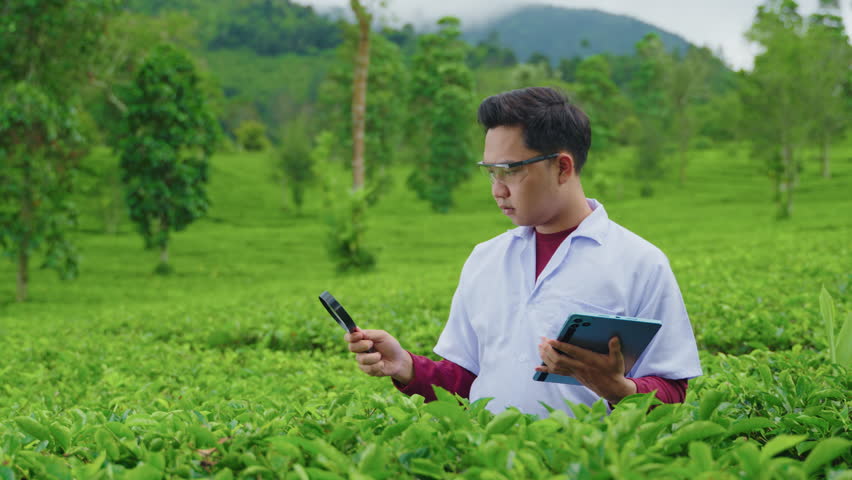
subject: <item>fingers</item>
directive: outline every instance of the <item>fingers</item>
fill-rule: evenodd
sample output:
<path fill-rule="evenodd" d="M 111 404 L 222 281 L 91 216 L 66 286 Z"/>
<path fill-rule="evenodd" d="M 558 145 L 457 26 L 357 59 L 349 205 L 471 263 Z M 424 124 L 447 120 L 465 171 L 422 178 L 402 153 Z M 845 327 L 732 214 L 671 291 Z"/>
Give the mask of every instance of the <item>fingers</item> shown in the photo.
<path fill-rule="evenodd" d="M 358 354 L 362 353 L 367 352 L 373 347 L 374 343 L 373 341 L 364 339 L 366 340 L 362 340 L 354 342 L 350 342 L 348 345 L 348 349 L 352 352 Z"/>
<path fill-rule="evenodd" d="M 609 348 L 609 353 L 610 357 L 621 355 L 621 343 L 618 337 L 615 336 L 610 339 L 608 344 Z"/>
<path fill-rule="evenodd" d="M 348 344 L 348 348 L 351 352 L 356 353 L 368 352 L 372 347 L 373 349 L 376 340 L 381 337 L 382 332 L 380 331 L 362 330 L 357 327 L 354 332 L 345 334 L 344 339 Z"/>
<path fill-rule="evenodd" d="M 355 356 L 359 367 L 362 371 L 371 376 L 385 376 L 384 367 L 385 362 L 381 354 L 377 352 L 372 353 L 360 353 Z"/>

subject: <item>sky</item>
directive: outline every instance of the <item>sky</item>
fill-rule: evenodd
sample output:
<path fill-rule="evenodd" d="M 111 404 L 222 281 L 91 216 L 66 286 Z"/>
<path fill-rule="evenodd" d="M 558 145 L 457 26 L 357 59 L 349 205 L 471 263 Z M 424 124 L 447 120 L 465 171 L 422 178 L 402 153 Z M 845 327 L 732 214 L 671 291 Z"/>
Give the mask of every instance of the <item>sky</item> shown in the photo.
<path fill-rule="evenodd" d="M 387 0 L 387 7 L 381 16 L 387 23 L 400 25 L 408 22 L 418 25 L 433 22 L 443 16 L 450 15 L 460 17 L 464 24 L 472 25 L 484 22 L 519 7 L 532 3 L 577 8 L 591 8 L 611 13 L 628 15 L 683 37 L 693 44 L 707 47 L 716 52 L 733 69 L 751 69 L 754 57 L 760 50 L 745 40 L 744 34 L 751 24 L 758 6 L 764 2 L 760 0 L 551 0 L 535 1 L 513 0 Z M 295 0 L 299 4 L 311 5 L 321 11 L 333 7 L 348 9 L 349 0 Z M 847 34 L 852 30 L 852 0 L 841 0 Z M 820 0 L 799 0 L 800 13 L 806 16 L 817 8 Z M 376 0 L 363 0 L 364 5 L 377 4 Z"/>

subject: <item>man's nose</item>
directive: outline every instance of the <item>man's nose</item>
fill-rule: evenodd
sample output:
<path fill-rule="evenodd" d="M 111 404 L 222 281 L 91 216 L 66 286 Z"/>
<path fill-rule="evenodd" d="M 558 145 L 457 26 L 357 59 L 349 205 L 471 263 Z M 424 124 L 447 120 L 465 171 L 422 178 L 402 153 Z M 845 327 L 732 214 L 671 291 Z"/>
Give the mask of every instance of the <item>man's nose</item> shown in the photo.
<path fill-rule="evenodd" d="M 509 197 L 510 193 L 509 189 L 506 185 L 499 181 L 494 181 L 492 184 L 492 196 L 495 198 L 505 198 Z"/>

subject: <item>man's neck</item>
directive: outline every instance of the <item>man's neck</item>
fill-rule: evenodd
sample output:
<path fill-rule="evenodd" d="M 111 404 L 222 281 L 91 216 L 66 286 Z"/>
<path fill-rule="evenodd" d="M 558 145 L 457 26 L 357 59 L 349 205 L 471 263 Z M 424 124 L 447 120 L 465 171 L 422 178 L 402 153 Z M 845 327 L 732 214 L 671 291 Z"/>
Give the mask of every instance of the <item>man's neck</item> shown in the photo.
<path fill-rule="evenodd" d="M 576 227 L 587 217 L 593 212 L 585 198 L 585 195 L 581 193 L 581 195 L 573 196 L 553 222 L 543 225 L 535 226 L 535 230 L 540 233 L 547 234 L 555 233 L 567 230 Z"/>

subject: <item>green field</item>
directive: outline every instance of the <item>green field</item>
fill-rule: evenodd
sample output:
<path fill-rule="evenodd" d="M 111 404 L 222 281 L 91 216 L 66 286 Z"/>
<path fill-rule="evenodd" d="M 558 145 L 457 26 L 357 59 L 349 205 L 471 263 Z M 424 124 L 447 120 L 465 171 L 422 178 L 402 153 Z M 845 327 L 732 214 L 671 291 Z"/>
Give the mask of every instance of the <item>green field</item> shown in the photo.
<path fill-rule="evenodd" d="M 83 214 L 77 241 L 82 257 L 79 280 L 61 283 L 51 272 L 33 270 L 29 303 L 16 304 L 13 262 L 0 263 L 0 477 L 1 478 L 350 478 L 640 478 L 851 478 L 850 372 L 829 362 L 818 294 L 824 285 L 843 319 L 852 305 L 852 146 L 834 147 L 833 179 L 822 179 L 816 159 L 805 163 L 792 220 L 775 221 L 770 182 L 745 148 L 734 145 L 694 153 L 686 186 L 665 178 L 651 199 L 638 197 L 638 184 L 627 177 L 629 151 L 589 160 L 595 174 L 611 179 L 606 191 L 587 186 L 587 194 L 603 201 L 613 219 L 659 246 L 668 256 L 681 287 L 702 352 L 705 376 L 691 382 L 686 404 L 660 407 L 645 415 L 649 397 L 632 397 L 602 421 L 602 406 L 576 408 L 577 421 L 558 414 L 542 421 L 510 411 L 495 417 L 478 404 L 460 406 L 452 397 L 426 405 L 395 392 L 388 380 L 363 376 L 343 346 L 341 330 L 330 321 L 315 296 L 325 289 L 334 292 L 362 327 L 387 329 L 414 353 L 429 354 L 443 325 L 462 264 L 474 245 L 512 227 L 493 204 L 486 180 L 475 176 L 457 194 L 457 207 L 448 215 L 435 214 L 404 187 L 405 169 L 369 215 L 368 245 L 378 252 L 378 268 L 367 274 L 338 276 L 324 249 L 327 228 L 321 201 L 313 190 L 301 214 L 285 209 L 270 159 L 264 154 L 217 155 L 213 160 L 210 215 L 172 238 L 170 252 L 175 273 L 166 277 L 152 274 L 157 259 L 124 218 L 113 235 L 105 233 L 98 198 L 78 197 Z M 117 167 L 103 151 L 91 159 L 102 172 Z"/>

